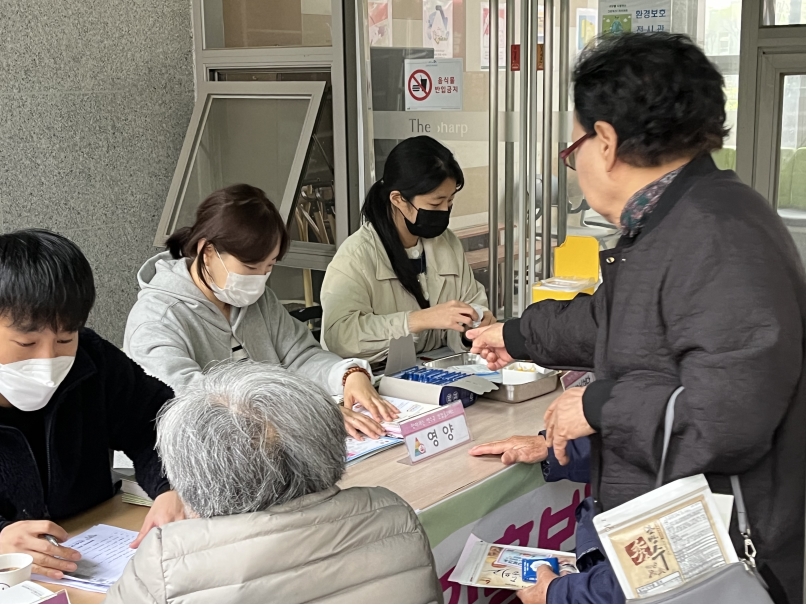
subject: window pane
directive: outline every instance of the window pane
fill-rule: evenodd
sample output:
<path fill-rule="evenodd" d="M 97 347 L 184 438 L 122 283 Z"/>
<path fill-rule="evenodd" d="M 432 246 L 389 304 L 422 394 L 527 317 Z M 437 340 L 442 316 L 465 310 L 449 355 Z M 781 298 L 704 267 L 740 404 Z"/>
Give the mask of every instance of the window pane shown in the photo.
<path fill-rule="evenodd" d="M 285 308 L 298 319 L 306 318 L 307 313 L 300 316 L 301 310 L 312 307 L 319 307 L 321 286 L 325 273 L 321 271 L 276 265 L 273 270 L 268 284 Z M 305 322 L 319 341 L 321 331 L 321 318 L 315 317 Z M 314 312 L 307 316 L 318 314 Z"/>
<path fill-rule="evenodd" d="M 742 4 L 741 0 L 705 0 L 705 13 L 703 47 L 709 59 L 718 67 L 724 78 L 725 82 L 727 125 L 730 129 L 730 133 L 724 144 L 724 148 L 714 154 L 714 160 L 721 169 L 735 169 L 736 159 L 736 121 L 738 105 L 739 54 L 741 30 L 741 14 Z"/>
<path fill-rule="evenodd" d="M 332 46 L 330 0 L 203 0 L 205 49 L 260 47 L 311 47 Z"/>
<path fill-rule="evenodd" d="M 806 259 L 806 75 L 791 75 L 784 78 L 780 159 L 780 168 L 777 192 L 777 205 L 779 213 L 795 239 L 802 258 Z"/>
<path fill-rule="evenodd" d="M 770 24 L 778 26 L 791 25 L 806 24 L 806 0 L 766 0 L 770 3 L 774 2 L 774 10 Z"/>
<path fill-rule="evenodd" d="M 322 81 L 326 83 L 320 112 L 315 125 L 311 143 L 305 162 L 298 188 L 294 196 L 294 206 L 288 220 L 289 233 L 292 240 L 326 244 L 336 244 L 336 217 L 333 124 L 333 110 L 331 77 L 329 72 L 313 71 L 285 71 L 274 69 L 270 70 L 216 70 L 214 76 L 216 81 L 266 81 L 271 82 L 312 81 Z"/>
<path fill-rule="evenodd" d="M 273 270 L 268 285 L 288 311 L 292 312 L 304 308 L 319 305 L 321 285 L 324 278 L 324 271 L 276 265 Z"/>
<path fill-rule="evenodd" d="M 180 199 L 169 232 L 193 222 L 198 204 L 210 193 L 224 186 L 239 183 L 247 183 L 263 189 L 276 206 L 280 207 L 289 178 L 299 178 L 291 173 L 296 151 L 311 101 L 304 98 L 214 97 L 198 143 L 198 148 L 184 193 Z"/>

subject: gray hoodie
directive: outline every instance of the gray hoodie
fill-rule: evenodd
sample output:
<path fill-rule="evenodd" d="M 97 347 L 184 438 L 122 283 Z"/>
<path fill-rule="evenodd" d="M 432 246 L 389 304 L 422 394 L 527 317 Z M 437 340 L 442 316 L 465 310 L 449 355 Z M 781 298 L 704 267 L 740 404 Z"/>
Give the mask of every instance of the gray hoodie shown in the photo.
<path fill-rule="evenodd" d="M 345 360 L 322 349 L 305 325 L 291 317 L 269 288 L 257 302 L 247 307 L 231 309 L 231 324 L 216 306 L 207 299 L 191 278 L 187 259 L 174 260 L 167 251 L 148 260 L 137 274 L 141 290 L 128 318 L 124 338 L 124 351 L 147 372 L 177 390 L 199 378 L 204 368 L 210 364 L 232 358 L 232 335 L 243 347 L 250 359 L 277 364 L 291 371 L 302 373 L 334 395 L 342 393 L 341 378 L 348 367 L 359 365 L 369 370 L 368 363 L 358 360 Z"/>

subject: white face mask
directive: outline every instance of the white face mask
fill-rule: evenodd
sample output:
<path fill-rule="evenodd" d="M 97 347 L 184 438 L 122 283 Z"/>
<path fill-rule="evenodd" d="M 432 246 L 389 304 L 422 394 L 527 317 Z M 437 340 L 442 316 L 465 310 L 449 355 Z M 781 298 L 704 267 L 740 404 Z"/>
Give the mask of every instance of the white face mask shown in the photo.
<path fill-rule="evenodd" d="M 267 282 L 271 274 L 270 271 L 264 275 L 245 275 L 229 272 L 216 249 L 217 256 L 227 272 L 227 279 L 223 289 L 216 285 L 214 281 L 210 281 L 210 287 L 217 298 L 224 303 L 236 307 L 246 307 L 256 302 L 264 294 Z"/>
<path fill-rule="evenodd" d="M 0 364 L 0 393 L 15 407 L 26 412 L 39 410 L 46 406 L 54 393 L 72 368 L 75 358 L 71 356 L 62 356 L 57 358 L 35 359 L 25 360 L 8 364 Z"/>

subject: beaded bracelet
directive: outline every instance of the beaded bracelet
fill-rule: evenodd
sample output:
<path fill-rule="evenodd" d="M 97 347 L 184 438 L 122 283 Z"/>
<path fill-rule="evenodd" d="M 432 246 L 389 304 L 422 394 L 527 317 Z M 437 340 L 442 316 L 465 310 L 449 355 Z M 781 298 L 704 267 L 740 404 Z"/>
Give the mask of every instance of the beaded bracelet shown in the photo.
<path fill-rule="evenodd" d="M 342 382 L 342 386 L 344 387 L 349 376 L 354 373 L 359 372 L 365 374 L 370 381 L 372 380 L 371 376 L 367 370 L 362 367 L 358 366 L 353 366 L 348 369 L 343 376 Z"/>

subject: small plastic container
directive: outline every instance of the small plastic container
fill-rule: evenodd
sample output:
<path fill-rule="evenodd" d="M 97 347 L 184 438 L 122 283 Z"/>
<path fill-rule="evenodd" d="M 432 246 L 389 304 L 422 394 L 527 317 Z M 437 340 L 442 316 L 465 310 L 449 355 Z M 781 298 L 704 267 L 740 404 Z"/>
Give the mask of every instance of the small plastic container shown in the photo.
<path fill-rule="evenodd" d="M 536 364 L 524 362 L 515 362 L 503 368 L 501 372 L 502 376 L 503 384 L 508 385 L 514 385 L 523 384 L 536 381 L 542 376 L 540 369 Z"/>

